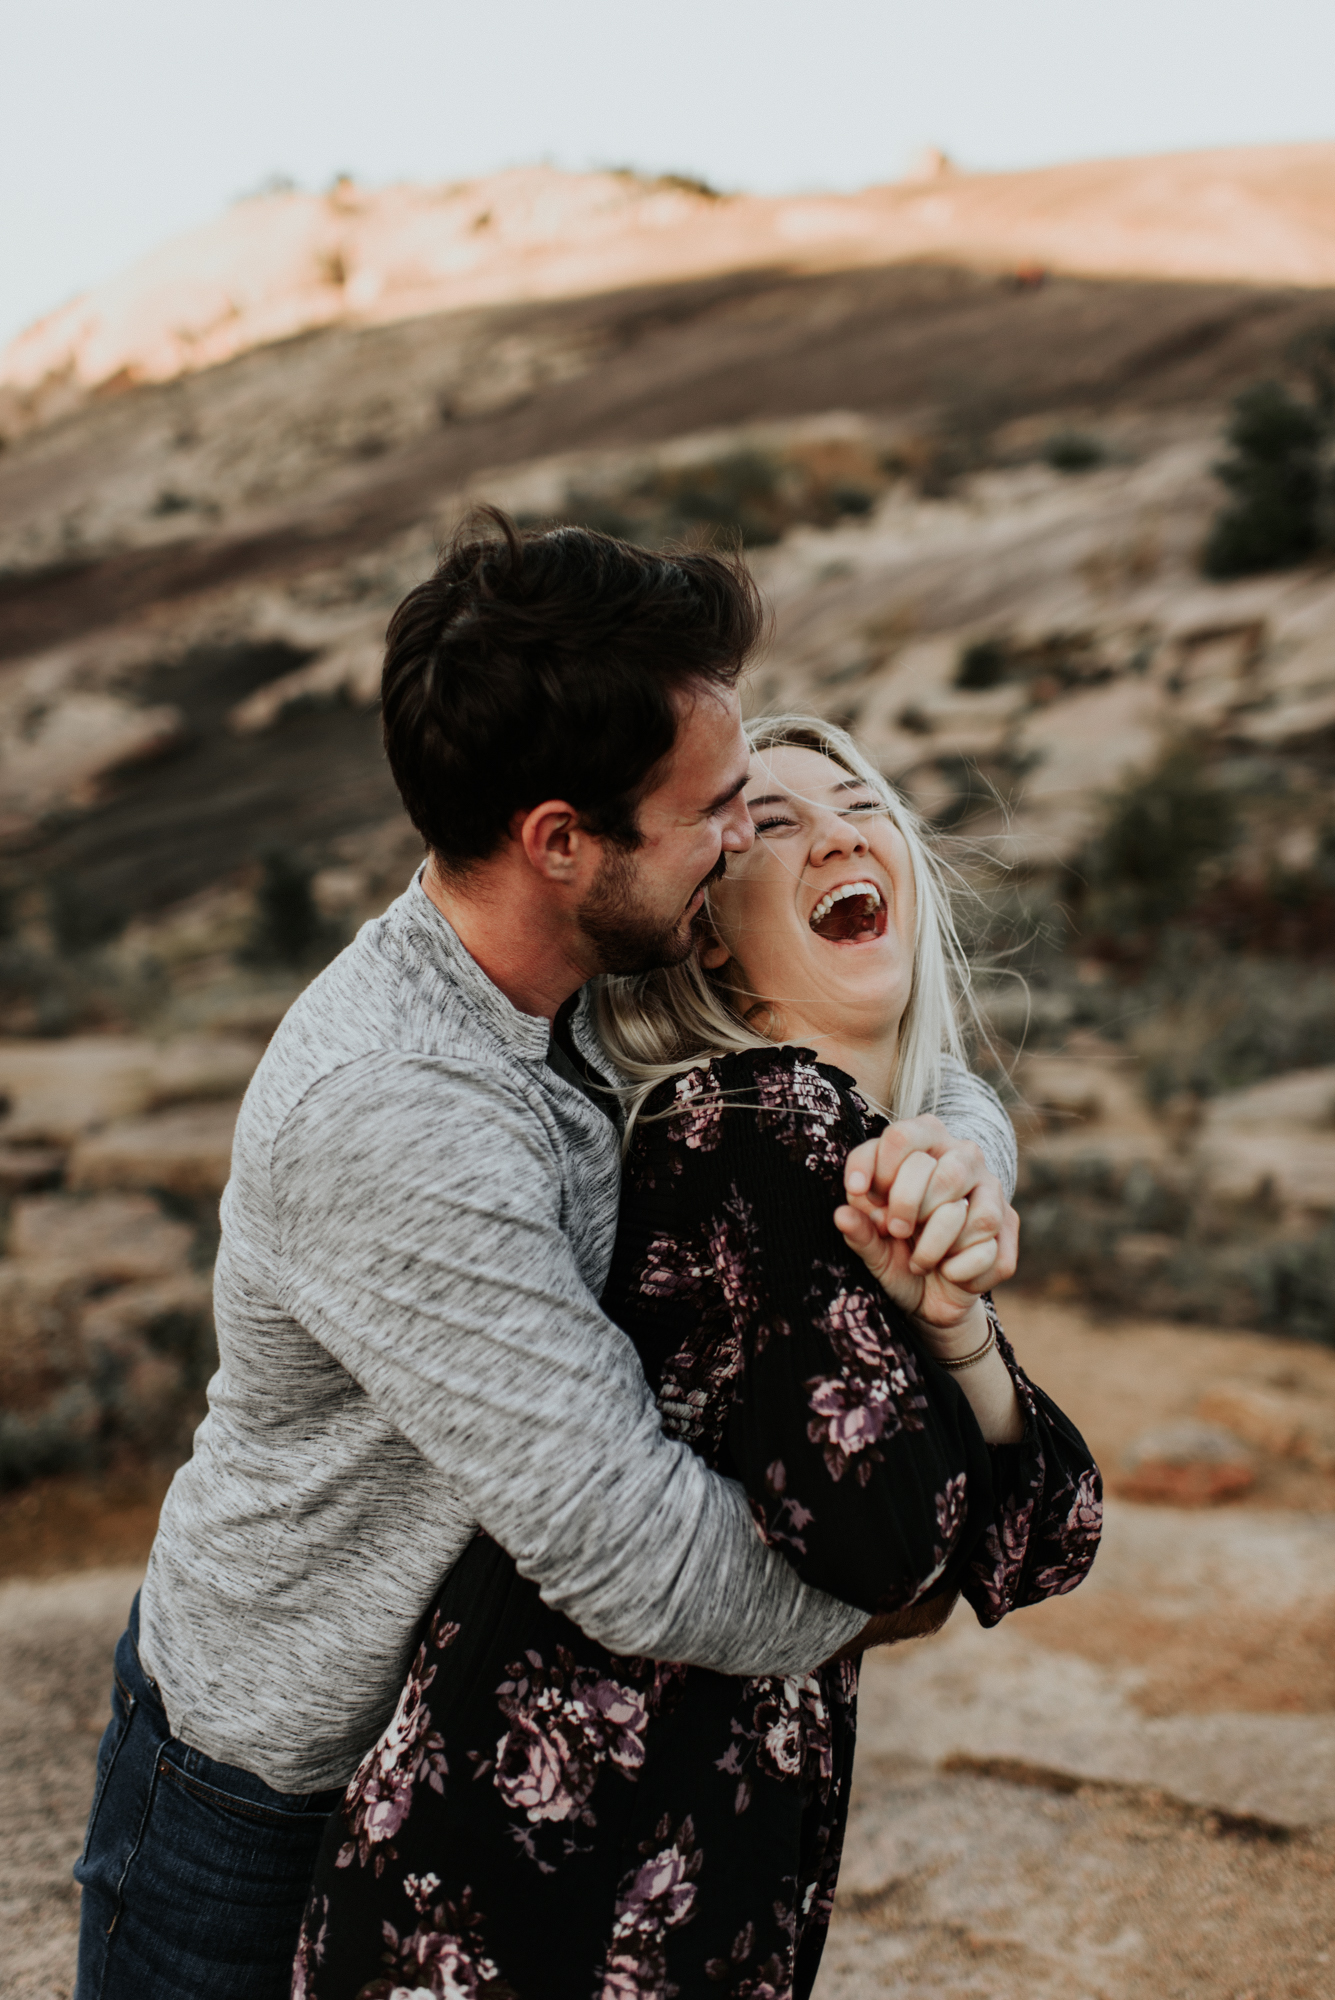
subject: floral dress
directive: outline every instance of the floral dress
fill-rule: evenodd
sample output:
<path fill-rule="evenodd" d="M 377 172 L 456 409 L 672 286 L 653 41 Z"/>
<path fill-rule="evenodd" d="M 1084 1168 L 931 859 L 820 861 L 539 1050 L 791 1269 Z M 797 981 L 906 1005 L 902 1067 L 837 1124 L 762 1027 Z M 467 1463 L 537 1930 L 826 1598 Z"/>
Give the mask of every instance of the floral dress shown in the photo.
<path fill-rule="evenodd" d="M 735 1678 L 679 1664 L 612 1655 L 543 1602 L 501 1548 L 480 1532 L 446 1579 L 431 1609 L 394 1719 L 363 1761 L 327 1831 L 294 1967 L 294 2000 L 668 2000 L 785 2000 L 811 1994 L 834 1895 L 853 1763 L 857 1666 L 846 1660 L 794 1677 Z M 799 1048 L 729 1055 L 669 1081 L 646 1104 L 628 1151 L 620 1226 L 603 1306 L 635 1343 L 667 1429 L 748 1490 L 759 1534 L 811 1583 L 870 1613 L 892 1611 L 934 1593 L 961 1591 L 986 1626 L 1016 1607 L 1075 1588 L 1092 1563 L 1101 1523 L 1099 1474 L 1081 1437 L 1001 1347 L 1027 1415 L 1022 1442 L 987 1446 L 955 1377 L 935 1363 L 833 1226 L 847 1150 L 883 1127 L 844 1075 Z"/>

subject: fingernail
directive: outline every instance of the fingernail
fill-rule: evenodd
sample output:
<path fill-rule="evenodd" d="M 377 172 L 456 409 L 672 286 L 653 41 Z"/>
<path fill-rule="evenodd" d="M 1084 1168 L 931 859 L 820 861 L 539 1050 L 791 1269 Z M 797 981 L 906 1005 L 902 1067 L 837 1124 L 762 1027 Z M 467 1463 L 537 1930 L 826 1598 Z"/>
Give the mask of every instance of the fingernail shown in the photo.
<path fill-rule="evenodd" d="M 861 1193 L 866 1191 L 869 1185 L 868 1177 L 863 1173 L 855 1170 L 846 1176 L 846 1186 L 851 1193 Z"/>

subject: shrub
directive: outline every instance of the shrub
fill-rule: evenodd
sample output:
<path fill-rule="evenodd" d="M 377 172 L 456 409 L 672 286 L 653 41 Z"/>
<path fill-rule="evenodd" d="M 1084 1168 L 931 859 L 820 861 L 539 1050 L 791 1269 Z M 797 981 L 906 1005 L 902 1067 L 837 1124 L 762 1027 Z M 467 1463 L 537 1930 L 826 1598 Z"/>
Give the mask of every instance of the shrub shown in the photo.
<path fill-rule="evenodd" d="M 1002 684 L 1007 677 L 1010 666 L 1010 651 L 1004 642 L 996 639 L 985 639 L 971 644 L 962 651 L 954 679 L 956 687 L 969 691 L 984 691 Z"/>
<path fill-rule="evenodd" d="M 1319 1235 L 1302 1241 L 1282 1242 L 1267 1247 L 1254 1261 L 1249 1276 L 1265 1324 L 1281 1332 L 1335 1346 L 1335 1226 L 1327 1225 Z"/>
<path fill-rule="evenodd" d="M 326 961 L 339 946 L 339 932 L 318 911 L 311 889 L 312 869 L 285 849 L 273 848 L 263 855 L 263 872 L 256 892 L 254 917 L 249 940 L 240 955 L 245 963 L 296 967 Z"/>
<path fill-rule="evenodd" d="M 45 897 L 48 924 L 58 951 L 69 956 L 78 956 L 105 944 L 125 927 L 126 915 L 92 893 L 77 879 L 65 874 L 55 874 L 47 880 Z"/>
<path fill-rule="evenodd" d="M 1331 421 L 1318 402 L 1300 402 L 1282 385 L 1274 381 L 1255 384 L 1236 398 L 1226 435 L 1233 453 L 1215 468 L 1217 477 L 1235 496 L 1234 503 L 1216 518 L 1203 551 L 1202 566 L 1208 576 L 1224 578 L 1293 566 L 1312 556 L 1326 539 L 1330 476 L 1323 462 L 1323 448 L 1330 435 Z"/>
<path fill-rule="evenodd" d="M 539 525 L 545 517 L 584 526 L 648 547 L 661 547 L 718 531 L 723 539 L 756 548 L 774 544 L 797 523 L 825 527 L 871 514 L 896 468 L 857 440 L 817 438 L 776 450 L 750 444 L 680 464 L 648 462 L 568 486 L 553 517 L 521 516 L 521 525 Z"/>
<path fill-rule="evenodd" d="M 829 496 L 831 507 L 836 515 L 842 517 L 861 517 L 871 513 L 876 503 L 876 495 L 863 487 L 841 484 L 832 489 Z"/>
<path fill-rule="evenodd" d="M 1164 936 L 1164 947 L 1133 997 L 1119 987 L 1112 991 L 1123 1012 L 1125 1040 L 1142 1065 L 1145 1091 L 1152 1103 L 1162 1103 L 1185 1091 L 1204 1098 L 1293 1070 L 1335 1063 L 1335 975 L 1293 961 L 1214 955 L 1204 961 L 1196 940 L 1171 931 Z"/>
<path fill-rule="evenodd" d="M 1134 779 L 1109 799 L 1104 824 L 1083 858 L 1083 871 L 1091 890 L 1088 915 L 1094 926 L 1123 931 L 1161 924 L 1187 907 L 1198 893 L 1203 867 L 1227 853 L 1236 835 L 1236 816 L 1231 799 L 1211 781 L 1194 752 L 1184 749 L 1171 752 L 1150 774 Z"/>
<path fill-rule="evenodd" d="M 101 1414 L 96 1395 L 86 1383 L 79 1383 L 63 1391 L 43 1410 L 21 1413 L 0 1410 L 0 1491 L 25 1484 L 39 1475 L 56 1473 L 96 1463 L 99 1457 Z"/>
<path fill-rule="evenodd" d="M 1042 458 L 1052 469 L 1069 474 L 1076 474 L 1093 469 L 1107 462 L 1108 452 L 1101 440 L 1088 434 L 1072 431 L 1060 431 L 1049 436 L 1042 448 Z"/>
<path fill-rule="evenodd" d="M 660 476 L 657 484 L 665 509 L 684 523 L 716 526 L 739 534 L 748 547 L 766 546 L 778 541 L 788 523 L 790 511 L 783 503 L 780 467 L 774 458 L 760 451 L 744 450 Z"/>

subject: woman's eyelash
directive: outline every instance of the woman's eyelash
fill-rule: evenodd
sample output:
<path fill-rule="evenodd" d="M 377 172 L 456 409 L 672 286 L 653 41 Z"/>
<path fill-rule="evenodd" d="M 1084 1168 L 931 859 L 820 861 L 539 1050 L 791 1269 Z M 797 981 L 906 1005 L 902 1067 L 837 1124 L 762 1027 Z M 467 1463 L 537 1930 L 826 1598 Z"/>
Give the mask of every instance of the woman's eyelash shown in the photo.
<path fill-rule="evenodd" d="M 885 814 L 889 809 L 880 801 L 868 800 L 854 803 L 840 809 L 842 816 Z M 756 832 L 761 833 L 783 827 L 794 827 L 798 822 L 792 817 L 774 816 L 754 822 Z"/>

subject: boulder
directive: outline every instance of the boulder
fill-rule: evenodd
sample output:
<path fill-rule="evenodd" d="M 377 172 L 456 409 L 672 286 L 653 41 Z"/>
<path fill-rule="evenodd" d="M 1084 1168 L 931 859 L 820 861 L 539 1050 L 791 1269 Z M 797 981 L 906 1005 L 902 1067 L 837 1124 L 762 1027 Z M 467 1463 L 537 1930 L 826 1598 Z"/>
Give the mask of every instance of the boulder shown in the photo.
<path fill-rule="evenodd" d="M 1291 1071 L 1241 1090 L 1226 1093 L 1214 1098 L 1207 1109 L 1204 1130 L 1210 1141 L 1243 1131 L 1297 1129 L 1335 1134 L 1335 1065 Z"/>
<path fill-rule="evenodd" d="M 1024 1101 L 1054 1133 L 1067 1133 L 1077 1126 L 1095 1125 L 1121 1131 L 1152 1134 L 1157 1128 L 1140 1092 L 1137 1076 L 1118 1052 L 1037 1056 L 1025 1057 L 1016 1078 Z"/>
<path fill-rule="evenodd" d="M 84 1134 L 106 1124 L 170 1104 L 239 1096 L 251 1077 L 260 1053 L 254 1042 L 238 1038 L 199 1036 L 161 1044 L 134 1038 L 108 1035 L 73 1037 L 60 1041 L 0 1040 L 0 1092 L 9 1107 L 0 1122 L 0 1147 L 70 1146 Z"/>
<path fill-rule="evenodd" d="M 27 1262 L 0 1258 L 0 1408 L 21 1413 L 36 1406 L 80 1371 L 82 1359 L 76 1315 L 87 1285 L 81 1273 L 64 1262 Z"/>
<path fill-rule="evenodd" d="M 203 1273 L 185 1271 L 168 1278 L 123 1286 L 87 1301 L 79 1315 L 80 1336 L 86 1350 L 121 1355 L 138 1355 L 146 1338 L 163 1346 L 182 1344 L 170 1339 L 171 1327 L 199 1323 L 211 1308 L 212 1280 Z"/>
<path fill-rule="evenodd" d="M 71 1153 L 67 1184 L 74 1190 L 121 1189 L 152 1189 L 194 1198 L 220 1195 L 230 1173 L 232 1140 L 239 1103 L 235 1102 L 177 1107 L 146 1118 L 120 1120 L 83 1139 Z"/>
<path fill-rule="evenodd" d="M 1107 685 L 1077 692 L 1029 714 L 1016 738 L 1016 753 L 1026 761 L 1023 798 L 1027 802 L 1112 788 L 1130 772 L 1153 764 L 1162 747 L 1165 722 L 1161 692 L 1152 684 L 1137 677 L 1124 677 Z"/>
<path fill-rule="evenodd" d="M 193 1232 L 189 1224 L 166 1216 L 150 1195 L 131 1193 L 109 1193 L 76 1199 L 62 1194 L 37 1195 L 15 1202 L 8 1245 L 12 1257 L 26 1263 L 64 1265 L 89 1286 L 121 1285 L 173 1277 L 189 1270 Z"/>
<path fill-rule="evenodd" d="M 1210 1190 L 1224 1200 L 1243 1203 L 1267 1196 L 1285 1208 L 1324 1213 L 1335 1210 L 1335 1134 L 1325 1138 L 1299 1130 L 1281 1131 L 1258 1129 L 1211 1132 L 1208 1126 L 1198 1155 Z"/>
<path fill-rule="evenodd" d="M 158 1445 L 178 1434 L 183 1414 L 192 1423 L 201 1412 L 190 1408 L 192 1394 L 210 1370 L 214 1349 L 211 1316 L 211 1284 L 204 1274 L 188 1272 L 169 1279 L 125 1286 L 89 1301 L 80 1313 L 79 1330 L 85 1361 L 98 1385 L 108 1427 L 119 1437 L 148 1446 Z"/>
<path fill-rule="evenodd" d="M 1257 1385 L 1249 1382 L 1223 1382 L 1205 1394 L 1197 1407 L 1202 1418 L 1222 1425 L 1243 1440 L 1277 1456 L 1291 1458 L 1329 1472 L 1335 1472 L 1335 1399 L 1322 1400 L 1308 1392 Z"/>
<path fill-rule="evenodd" d="M 40 1146 L 9 1146 L 0 1144 L 0 1195 L 9 1196 L 56 1185 L 63 1174 L 65 1155 L 60 1148 Z"/>
<path fill-rule="evenodd" d="M 0 812 L 8 820 L 34 820 L 58 806 L 87 805 L 95 800 L 106 777 L 127 764 L 148 762 L 179 746 L 185 739 L 184 717 L 177 708 L 167 705 L 140 708 L 125 700 L 102 692 L 72 692 L 48 709 L 34 729 L 29 719 L 19 717 L 15 727 L 0 726 L 3 772 L 0 776 Z"/>
<path fill-rule="evenodd" d="M 1121 1475 L 1115 1480 L 1115 1490 L 1124 1498 L 1186 1506 L 1210 1505 L 1242 1495 L 1256 1482 L 1250 1454 L 1231 1431 L 1203 1421 L 1188 1420 L 1155 1427 L 1141 1434 L 1124 1452 Z"/>

